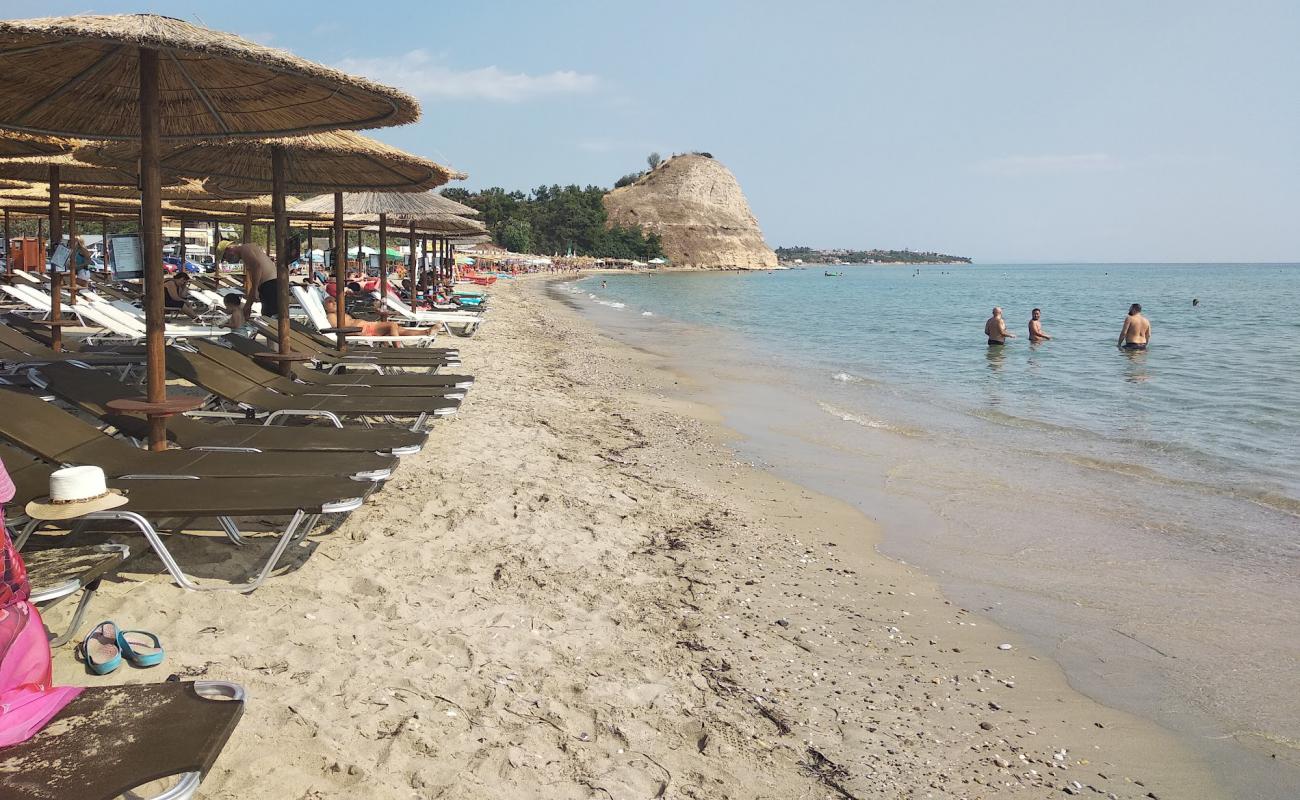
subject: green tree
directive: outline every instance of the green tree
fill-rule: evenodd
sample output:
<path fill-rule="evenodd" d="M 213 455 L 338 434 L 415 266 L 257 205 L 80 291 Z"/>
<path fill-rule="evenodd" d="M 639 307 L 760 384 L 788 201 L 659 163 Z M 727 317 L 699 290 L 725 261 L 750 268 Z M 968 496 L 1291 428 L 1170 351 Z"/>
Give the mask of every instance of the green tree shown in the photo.
<path fill-rule="evenodd" d="M 500 245 L 513 252 L 528 253 L 532 251 L 532 226 L 526 219 L 512 218 L 505 222 L 498 237 Z"/>
<path fill-rule="evenodd" d="M 655 169 L 661 162 L 662 158 L 658 152 L 651 152 L 647 158 L 647 162 L 651 170 Z"/>

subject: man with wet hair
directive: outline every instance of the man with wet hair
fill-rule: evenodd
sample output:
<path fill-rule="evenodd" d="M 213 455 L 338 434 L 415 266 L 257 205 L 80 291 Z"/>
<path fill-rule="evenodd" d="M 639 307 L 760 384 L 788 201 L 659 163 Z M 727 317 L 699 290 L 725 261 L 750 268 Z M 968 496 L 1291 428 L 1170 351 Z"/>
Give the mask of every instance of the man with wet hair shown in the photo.
<path fill-rule="evenodd" d="M 1016 338 L 1014 334 L 1007 331 L 1001 307 L 993 307 L 992 315 L 986 322 L 984 329 L 988 346 L 1000 346 L 1005 345 L 1005 340 L 1009 338 Z"/>
<path fill-rule="evenodd" d="M 1130 307 L 1118 338 L 1117 347 L 1124 350 L 1143 351 L 1147 349 L 1151 333 L 1151 324 L 1142 314 L 1142 308 L 1140 304 L 1134 302 Z"/>
<path fill-rule="evenodd" d="M 1035 307 L 1031 313 L 1031 318 L 1028 325 L 1029 329 L 1029 341 L 1036 342 L 1051 340 L 1053 337 L 1043 331 L 1041 324 L 1041 309 Z"/>

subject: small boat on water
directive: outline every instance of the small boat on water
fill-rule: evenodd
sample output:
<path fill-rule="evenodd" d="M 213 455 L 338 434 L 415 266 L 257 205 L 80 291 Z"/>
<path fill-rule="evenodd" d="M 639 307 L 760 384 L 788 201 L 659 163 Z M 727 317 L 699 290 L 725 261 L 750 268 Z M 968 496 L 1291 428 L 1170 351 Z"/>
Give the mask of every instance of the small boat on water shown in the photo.
<path fill-rule="evenodd" d="M 830 277 L 841 277 L 845 274 L 842 271 L 837 273 L 829 271 L 825 271 L 823 276 Z"/>

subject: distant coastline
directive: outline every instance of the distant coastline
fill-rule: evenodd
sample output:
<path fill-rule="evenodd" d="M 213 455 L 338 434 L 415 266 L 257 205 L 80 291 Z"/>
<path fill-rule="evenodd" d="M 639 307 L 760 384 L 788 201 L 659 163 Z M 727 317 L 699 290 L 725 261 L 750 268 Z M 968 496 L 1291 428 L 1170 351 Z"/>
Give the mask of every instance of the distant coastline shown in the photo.
<path fill-rule="evenodd" d="M 893 250 L 872 249 L 864 250 L 836 249 L 822 249 L 799 246 L 795 247 L 780 247 L 775 250 L 779 263 L 786 266 L 809 265 L 880 264 L 971 264 L 972 260 L 966 257 L 929 251 Z"/>

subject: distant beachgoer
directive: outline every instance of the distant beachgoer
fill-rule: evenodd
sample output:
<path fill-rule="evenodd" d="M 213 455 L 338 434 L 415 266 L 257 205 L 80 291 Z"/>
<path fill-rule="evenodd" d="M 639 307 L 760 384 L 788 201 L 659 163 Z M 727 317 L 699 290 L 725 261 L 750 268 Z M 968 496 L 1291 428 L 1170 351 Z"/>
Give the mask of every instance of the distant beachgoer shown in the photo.
<path fill-rule="evenodd" d="M 1015 334 L 1007 331 L 1001 307 L 993 307 L 992 315 L 986 322 L 984 329 L 988 346 L 1003 346 L 1007 338 L 1016 338 Z"/>
<path fill-rule="evenodd" d="M 1028 324 L 1029 330 L 1029 340 L 1032 342 L 1051 340 L 1053 337 L 1046 333 L 1041 326 L 1041 309 L 1035 307 L 1031 313 L 1031 319 Z"/>
<path fill-rule="evenodd" d="M 1121 330 L 1117 344 L 1119 348 L 1126 350 L 1146 350 L 1151 336 L 1151 324 L 1142 314 L 1141 304 L 1133 303 L 1130 308 Z"/>
<path fill-rule="evenodd" d="M 607 288 L 607 281 L 602 279 L 601 284 L 601 288 L 603 289 Z"/>
<path fill-rule="evenodd" d="M 1199 306 L 1199 299 L 1195 298 L 1192 301 L 1192 306 L 1195 307 Z"/>

